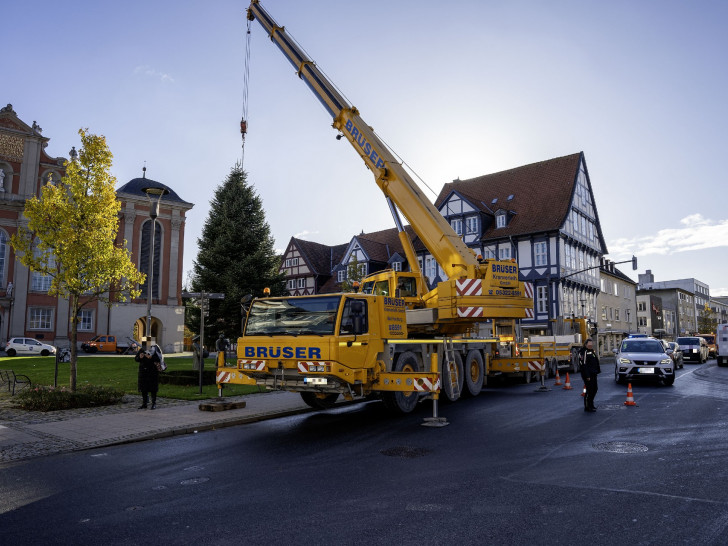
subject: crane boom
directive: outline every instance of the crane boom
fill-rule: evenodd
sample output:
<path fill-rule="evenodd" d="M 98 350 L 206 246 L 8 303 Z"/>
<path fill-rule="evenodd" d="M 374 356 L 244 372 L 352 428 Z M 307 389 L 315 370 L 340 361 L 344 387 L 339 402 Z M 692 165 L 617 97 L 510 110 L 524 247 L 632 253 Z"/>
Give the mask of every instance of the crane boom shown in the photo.
<path fill-rule="evenodd" d="M 409 222 L 415 232 L 449 278 L 455 279 L 467 277 L 476 278 L 484 276 L 474 252 L 459 237 L 433 204 L 427 198 L 415 182 L 369 125 L 362 120 L 357 109 L 347 101 L 286 32 L 284 27 L 278 25 L 257 0 L 252 0 L 248 13 L 248 18 L 257 20 L 296 70 L 297 74 L 308 86 L 332 117 L 333 125 L 352 145 L 374 175 L 377 184 L 386 197 L 393 202 Z"/>

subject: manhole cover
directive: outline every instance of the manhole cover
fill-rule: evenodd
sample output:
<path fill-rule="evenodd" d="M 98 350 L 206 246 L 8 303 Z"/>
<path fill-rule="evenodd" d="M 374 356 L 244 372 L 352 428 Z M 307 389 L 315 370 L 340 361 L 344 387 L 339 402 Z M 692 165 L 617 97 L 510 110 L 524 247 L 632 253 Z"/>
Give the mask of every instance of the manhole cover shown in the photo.
<path fill-rule="evenodd" d="M 210 478 L 206 477 L 197 477 L 195 478 L 187 479 L 180 482 L 182 486 L 183 485 L 191 485 L 203 483 L 209 481 Z"/>
<path fill-rule="evenodd" d="M 597 450 L 615 453 L 640 453 L 648 451 L 648 447 L 642 444 L 628 442 L 615 441 L 611 442 L 593 444 L 593 448 Z"/>
<path fill-rule="evenodd" d="M 416 458 L 424 456 L 429 453 L 429 450 L 422 448 L 400 447 L 394 447 L 383 450 L 380 453 L 386 456 L 394 457 L 409 458 Z"/>

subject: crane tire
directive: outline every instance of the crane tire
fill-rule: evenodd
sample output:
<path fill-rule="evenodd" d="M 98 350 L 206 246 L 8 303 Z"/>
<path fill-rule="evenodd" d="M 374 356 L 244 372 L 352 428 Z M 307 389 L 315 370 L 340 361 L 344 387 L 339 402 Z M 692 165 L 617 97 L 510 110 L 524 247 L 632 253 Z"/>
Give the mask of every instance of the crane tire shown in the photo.
<path fill-rule="evenodd" d="M 420 395 L 416 392 L 387 391 L 382 393 L 382 399 L 386 407 L 390 412 L 400 414 L 406 414 L 411 412 L 415 409 Z M 400 372 L 415 372 L 421 370 L 420 361 L 417 355 L 411 351 L 405 351 L 399 355 L 394 367 L 393 371 Z"/>
<path fill-rule="evenodd" d="M 483 388 L 484 376 L 484 364 L 482 355 L 480 351 L 476 349 L 471 349 L 465 357 L 464 370 L 465 389 L 463 391 L 463 395 L 470 396 L 477 396 Z"/>

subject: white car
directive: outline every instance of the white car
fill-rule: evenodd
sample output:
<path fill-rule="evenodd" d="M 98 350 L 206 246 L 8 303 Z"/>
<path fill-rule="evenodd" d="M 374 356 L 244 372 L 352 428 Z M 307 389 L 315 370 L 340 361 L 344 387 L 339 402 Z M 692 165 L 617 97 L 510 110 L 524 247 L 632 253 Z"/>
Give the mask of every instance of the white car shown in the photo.
<path fill-rule="evenodd" d="M 16 337 L 17 338 L 12 338 L 6 343 L 5 351 L 8 356 L 23 355 L 37 355 L 44 356 L 55 355 L 57 350 L 54 346 L 42 343 L 32 338 Z"/>

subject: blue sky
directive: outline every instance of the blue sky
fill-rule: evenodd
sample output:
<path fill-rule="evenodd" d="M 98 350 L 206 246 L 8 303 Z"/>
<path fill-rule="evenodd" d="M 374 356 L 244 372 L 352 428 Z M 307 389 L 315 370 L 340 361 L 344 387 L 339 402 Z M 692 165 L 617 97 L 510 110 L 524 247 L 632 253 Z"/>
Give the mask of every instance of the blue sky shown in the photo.
<path fill-rule="evenodd" d="M 478 176 L 581 151 L 585 154 L 610 259 L 617 261 L 638 255 L 640 272 L 651 269 L 657 281 L 693 277 L 711 285 L 711 295 L 728 295 L 728 205 L 725 170 L 728 75 L 725 69 L 727 2 L 718 1 L 602 1 L 372 0 L 368 2 L 263 0 L 262 5 L 289 31 L 391 147 L 418 173 L 436 194 L 445 182 Z M 47 153 L 66 157 L 81 127 L 106 136 L 115 158 L 113 172 L 120 185 L 139 175 L 146 160 L 148 177 L 171 186 L 183 199 L 196 203 L 187 220 L 184 267 L 189 272 L 213 191 L 241 156 L 239 122 L 242 117 L 246 2 L 128 1 L 121 3 L 40 0 L 32 3 L 13 2 L 3 7 L 2 71 L 0 104 L 10 103 L 25 122 L 37 121 L 50 141 Z M 252 27 L 248 122 L 244 167 L 263 201 L 277 248 L 284 249 L 291 235 L 332 245 L 348 241 L 353 234 L 393 227 L 389 211 L 367 168 L 344 140 L 337 142 L 328 115 L 255 22 Z M 626 263 L 622 271 L 637 279 Z"/>

